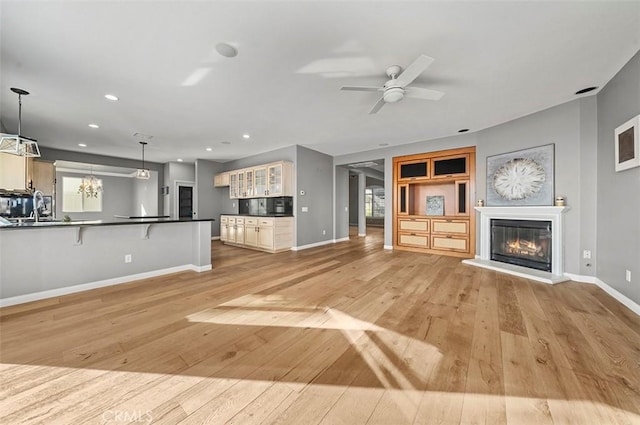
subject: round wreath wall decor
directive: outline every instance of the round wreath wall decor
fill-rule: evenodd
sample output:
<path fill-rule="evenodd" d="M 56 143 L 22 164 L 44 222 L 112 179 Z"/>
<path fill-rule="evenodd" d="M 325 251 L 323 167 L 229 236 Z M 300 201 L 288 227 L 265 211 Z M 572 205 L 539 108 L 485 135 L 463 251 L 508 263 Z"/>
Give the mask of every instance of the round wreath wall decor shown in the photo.
<path fill-rule="evenodd" d="M 534 160 L 526 158 L 515 158 L 507 162 L 503 165 L 494 173 L 493 180 L 493 186 L 497 194 L 503 198 L 509 200 L 520 200 L 525 199 L 539 192 L 547 178 L 543 167 Z"/>

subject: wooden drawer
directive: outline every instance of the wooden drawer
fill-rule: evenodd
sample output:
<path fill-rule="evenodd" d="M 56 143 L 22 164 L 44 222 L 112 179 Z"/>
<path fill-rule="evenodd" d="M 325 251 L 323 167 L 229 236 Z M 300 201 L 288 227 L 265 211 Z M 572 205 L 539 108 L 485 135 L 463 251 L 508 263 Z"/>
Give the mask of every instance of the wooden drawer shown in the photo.
<path fill-rule="evenodd" d="M 259 219 L 259 225 L 262 226 L 273 226 L 274 224 L 273 219 Z"/>
<path fill-rule="evenodd" d="M 235 223 L 238 224 L 244 224 L 244 220 L 246 219 L 240 217 L 236 217 L 235 219 Z"/>
<path fill-rule="evenodd" d="M 425 219 L 399 219 L 399 226 L 398 231 L 420 232 L 429 232 L 429 220 Z"/>
<path fill-rule="evenodd" d="M 464 252 L 469 252 L 469 245 L 468 238 L 457 237 L 453 236 L 439 236 L 435 235 L 431 237 L 431 249 L 439 249 L 451 251 Z"/>
<path fill-rule="evenodd" d="M 429 248 L 429 234 L 407 233 L 398 233 L 398 244 L 401 245 L 417 247 L 424 248 Z"/>
<path fill-rule="evenodd" d="M 222 224 L 223 223 L 228 223 L 228 217 L 226 216 L 221 216 L 220 220 Z"/>
<path fill-rule="evenodd" d="M 245 218 L 244 221 L 246 225 L 257 225 L 258 223 L 258 219 L 256 218 Z"/>
<path fill-rule="evenodd" d="M 228 223 L 231 224 L 236 224 L 236 217 L 228 217 Z"/>
<path fill-rule="evenodd" d="M 469 221 L 465 220 L 443 220 L 433 219 L 431 224 L 433 233 L 439 233 L 462 234 L 468 234 L 469 225 Z"/>

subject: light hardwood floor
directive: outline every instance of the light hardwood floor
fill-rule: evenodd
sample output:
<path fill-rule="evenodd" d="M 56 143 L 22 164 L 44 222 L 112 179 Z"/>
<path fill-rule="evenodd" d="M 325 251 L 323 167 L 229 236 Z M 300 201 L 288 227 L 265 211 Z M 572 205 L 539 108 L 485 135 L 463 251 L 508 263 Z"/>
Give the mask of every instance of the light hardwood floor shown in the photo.
<path fill-rule="evenodd" d="M 640 424 L 640 318 L 593 285 L 570 282 L 551 286 L 460 264 L 459 259 L 406 252 L 383 251 L 381 229 L 369 229 L 369 236 L 309 250 L 276 254 L 260 253 L 213 243 L 214 270 L 204 273 L 186 272 L 8 308 L 0 309 L 0 424 L 87 424 L 153 423 L 158 424 L 387 424 Z"/>

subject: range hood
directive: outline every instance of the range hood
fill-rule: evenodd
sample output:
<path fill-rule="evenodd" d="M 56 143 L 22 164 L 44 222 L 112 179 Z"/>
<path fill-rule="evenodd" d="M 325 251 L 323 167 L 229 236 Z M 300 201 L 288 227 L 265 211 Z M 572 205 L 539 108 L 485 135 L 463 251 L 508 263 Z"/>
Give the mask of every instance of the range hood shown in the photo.
<path fill-rule="evenodd" d="M 40 151 L 36 140 L 21 135 L 21 113 L 22 103 L 21 99 L 23 95 L 27 95 L 30 93 L 20 88 L 11 88 L 11 91 L 18 94 L 19 111 L 18 116 L 18 133 L 16 134 L 0 133 L 0 153 L 6 153 L 19 156 L 28 157 L 40 157 Z"/>

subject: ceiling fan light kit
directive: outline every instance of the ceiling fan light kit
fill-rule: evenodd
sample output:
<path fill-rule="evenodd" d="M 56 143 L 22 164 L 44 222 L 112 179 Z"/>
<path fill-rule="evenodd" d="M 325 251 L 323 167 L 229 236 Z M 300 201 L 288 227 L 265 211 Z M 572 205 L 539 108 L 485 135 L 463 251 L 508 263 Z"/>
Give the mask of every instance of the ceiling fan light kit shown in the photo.
<path fill-rule="evenodd" d="M 382 91 L 383 95 L 374 106 L 368 114 L 374 114 L 378 112 L 385 103 L 396 103 L 402 100 L 405 96 L 425 100 L 439 100 L 445 94 L 439 91 L 425 88 L 415 87 L 407 88 L 435 59 L 425 55 L 420 55 L 413 63 L 403 71 L 401 67 L 397 65 L 390 66 L 385 72 L 390 79 L 381 87 L 359 86 L 343 86 L 340 90 L 349 91 Z"/>

